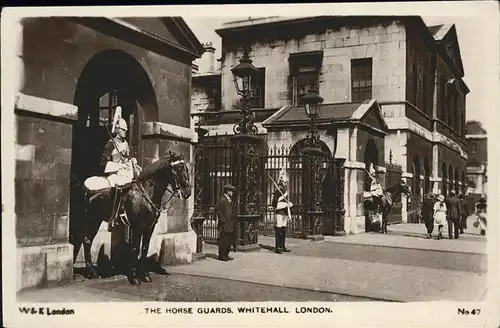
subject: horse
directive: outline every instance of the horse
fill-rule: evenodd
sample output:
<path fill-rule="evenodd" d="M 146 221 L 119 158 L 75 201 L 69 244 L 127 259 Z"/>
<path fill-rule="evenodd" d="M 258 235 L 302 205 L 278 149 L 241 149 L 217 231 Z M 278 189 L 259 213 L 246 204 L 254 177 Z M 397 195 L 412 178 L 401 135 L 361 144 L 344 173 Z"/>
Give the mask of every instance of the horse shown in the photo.
<path fill-rule="evenodd" d="M 412 195 L 409 187 L 404 181 L 393 185 L 383 191 L 383 195 L 378 200 L 378 204 L 372 197 L 365 199 L 364 204 L 368 211 L 368 215 L 371 210 L 372 212 L 376 210 L 377 205 L 379 205 L 379 212 L 382 216 L 381 228 L 381 232 L 387 234 L 387 230 L 388 216 L 394 204 L 401 201 L 401 195 L 404 194 L 408 197 Z"/>
<path fill-rule="evenodd" d="M 191 196 L 191 185 L 189 181 L 189 170 L 181 156 L 173 152 L 169 152 L 169 155 L 145 167 L 137 178 L 123 188 L 122 203 L 127 219 L 125 223 L 129 228 L 130 234 L 130 244 L 126 255 L 130 257 L 126 266 L 126 274 L 129 282 L 134 285 L 152 281 L 148 271 L 145 267 L 146 259 L 152 234 L 163 208 L 162 199 L 169 186 L 171 186 L 172 197 L 177 196 L 184 200 Z M 91 245 L 103 220 L 108 221 L 111 215 L 113 198 L 114 194 L 109 188 L 96 193 L 86 192 L 83 213 L 76 214 L 83 220 L 82 231 L 75 233 L 71 242 L 74 247 L 74 262 L 83 242 L 85 265 L 91 279 L 99 277 L 93 264 L 91 256 Z M 141 256 L 138 260 L 140 240 L 142 239 Z"/>

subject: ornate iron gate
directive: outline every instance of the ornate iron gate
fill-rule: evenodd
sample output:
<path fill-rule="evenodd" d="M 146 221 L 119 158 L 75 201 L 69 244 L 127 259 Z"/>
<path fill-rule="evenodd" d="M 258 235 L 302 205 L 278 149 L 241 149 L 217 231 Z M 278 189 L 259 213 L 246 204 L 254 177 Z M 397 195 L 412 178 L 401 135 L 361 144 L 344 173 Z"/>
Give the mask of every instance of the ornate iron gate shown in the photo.
<path fill-rule="evenodd" d="M 195 160 L 195 184 L 194 189 L 196 197 L 195 202 L 194 216 L 201 216 L 205 218 L 202 227 L 203 238 L 206 243 L 216 243 L 218 239 L 219 235 L 217 228 L 217 203 L 219 199 L 223 194 L 223 188 L 225 184 L 233 183 L 233 175 L 231 162 L 232 148 L 228 135 L 217 135 L 213 137 L 205 137 L 202 144 L 197 145 Z"/>
<path fill-rule="evenodd" d="M 344 230 L 344 173 L 343 160 L 334 161 L 328 158 L 316 159 L 319 161 L 314 164 L 312 158 L 299 154 L 290 153 L 290 148 L 284 147 L 267 149 L 267 155 L 261 158 L 262 182 L 260 199 L 262 200 L 261 210 L 262 218 L 259 225 L 259 233 L 266 235 L 274 235 L 274 214 L 272 208 L 272 201 L 281 168 L 285 167 L 289 178 L 289 192 L 290 200 L 294 205 L 291 210 L 291 220 L 287 226 L 287 234 L 291 237 L 302 237 L 309 234 L 319 234 L 332 235 L 341 234 Z M 316 217 L 309 228 L 307 222 L 308 212 L 318 205 L 323 212 L 321 216 Z M 314 172 L 319 168 L 319 190 L 311 190 L 312 181 L 315 177 Z M 311 192 L 316 192 L 320 200 L 318 204 L 311 204 Z"/>
<path fill-rule="evenodd" d="M 284 147 L 279 148 L 265 149 L 267 151 L 259 157 L 260 187 L 257 191 L 256 197 L 260 205 L 259 210 L 261 217 L 258 228 L 259 234 L 270 235 L 274 234 L 274 215 L 271 204 L 281 168 L 285 166 L 289 179 L 289 188 L 290 200 L 294 205 L 291 211 L 292 219 L 287 226 L 287 234 L 291 237 L 302 237 L 308 234 L 319 234 L 332 235 L 343 234 L 344 228 L 344 160 L 334 160 L 327 158 L 319 159 L 319 176 L 321 188 L 317 191 L 320 201 L 320 205 L 323 215 L 316 217 L 309 230 L 306 222 L 308 211 L 315 206 L 311 202 L 311 179 L 316 176 L 311 173 L 315 171 L 311 158 L 295 153 L 290 154 L 290 148 Z M 197 145 L 195 156 L 195 184 L 194 188 L 195 196 L 194 217 L 205 217 L 202 227 L 203 240 L 208 243 L 216 243 L 219 236 L 217 228 L 217 202 L 223 194 L 223 185 L 230 183 L 234 184 L 234 164 L 232 157 L 234 151 L 228 135 L 217 135 L 212 137 L 204 137 L 202 144 Z"/>

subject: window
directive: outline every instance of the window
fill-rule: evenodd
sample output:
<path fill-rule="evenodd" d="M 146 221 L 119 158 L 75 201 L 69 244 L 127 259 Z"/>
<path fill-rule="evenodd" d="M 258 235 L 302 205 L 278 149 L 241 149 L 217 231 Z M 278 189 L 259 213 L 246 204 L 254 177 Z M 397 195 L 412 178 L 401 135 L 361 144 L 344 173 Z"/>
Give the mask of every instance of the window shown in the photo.
<path fill-rule="evenodd" d="M 255 82 L 257 83 L 253 85 L 255 92 L 252 102 L 252 108 L 264 108 L 265 106 L 265 68 L 259 68 L 259 73 L 258 78 Z"/>
<path fill-rule="evenodd" d="M 302 105 L 302 96 L 308 93 L 309 90 L 314 90 L 319 91 L 319 73 L 317 69 L 313 67 L 300 67 L 296 79 L 296 89 L 295 93 L 297 96 L 296 102 L 298 105 Z"/>
<path fill-rule="evenodd" d="M 351 84 L 352 82 L 351 101 L 353 102 L 357 102 L 372 98 L 372 58 L 365 58 L 361 59 L 355 59 L 351 60 Z"/>
<path fill-rule="evenodd" d="M 477 149 L 476 143 L 472 143 L 471 146 L 471 153 L 476 153 Z"/>
<path fill-rule="evenodd" d="M 323 51 L 311 52 L 291 54 L 289 58 L 290 70 L 292 77 L 292 85 L 293 103 L 296 105 L 301 105 L 302 101 L 301 99 L 309 90 L 313 89 L 319 92 L 319 79 L 323 56 Z"/>

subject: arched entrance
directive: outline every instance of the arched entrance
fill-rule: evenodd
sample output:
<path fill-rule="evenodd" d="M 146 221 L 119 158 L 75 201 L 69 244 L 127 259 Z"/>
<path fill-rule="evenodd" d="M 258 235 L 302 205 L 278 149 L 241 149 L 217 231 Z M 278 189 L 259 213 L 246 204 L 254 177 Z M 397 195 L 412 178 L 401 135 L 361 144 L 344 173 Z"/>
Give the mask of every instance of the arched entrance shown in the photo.
<path fill-rule="evenodd" d="M 313 203 L 314 195 L 321 204 L 323 214 L 323 218 L 331 215 L 331 208 L 333 208 L 333 197 L 329 193 L 325 193 L 325 184 L 332 180 L 331 175 L 333 171 L 332 162 L 332 154 L 329 148 L 324 142 L 320 140 L 318 145 L 323 153 L 323 157 L 316 163 L 319 165 L 319 181 L 314 179 L 318 177 L 316 174 L 318 168 L 314 164 L 312 159 L 302 154 L 302 150 L 306 147 L 306 139 L 302 139 L 294 144 L 290 149 L 288 158 L 290 170 L 289 169 L 290 181 L 289 186 L 290 200 L 296 205 L 291 211 L 299 211 L 299 218 L 304 231 L 309 230 L 306 223 L 308 216 L 308 211 L 314 210 L 315 204 Z M 313 222 L 309 222 L 312 234 L 321 234 L 325 233 L 324 220 L 317 216 Z M 316 186 L 316 182 L 320 184 L 319 189 L 311 190 Z M 329 224 L 326 230 L 331 230 Z M 329 192 L 333 191 L 330 187 Z"/>
<path fill-rule="evenodd" d="M 453 169 L 451 164 L 450 163 L 448 170 L 448 192 L 449 194 L 450 190 L 453 190 L 454 186 L 453 180 L 454 178 Z"/>
<path fill-rule="evenodd" d="M 70 203 L 70 242 L 73 234 L 82 222 L 79 216 L 82 212 L 84 192 L 81 186 L 87 177 L 102 174 L 100 167 L 100 155 L 105 144 L 110 137 L 107 127 L 110 127 L 116 106 L 122 106 L 122 117 L 128 122 L 129 128 L 128 139 L 133 156 L 142 164 L 142 159 L 140 137 L 140 123 L 145 120 L 153 121 L 158 119 L 158 107 L 155 93 L 149 77 L 139 62 L 125 52 L 118 50 L 106 50 L 95 55 L 85 66 L 79 78 L 75 92 L 74 103 L 78 108 L 78 119 L 73 128 L 71 176 Z"/>
<path fill-rule="evenodd" d="M 416 197 L 420 197 L 421 195 L 421 185 L 420 181 L 421 171 L 420 160 L 419 158 L 416 154 L 413 159 L 413 181 L 412 190 L 414 190 L 414 196 Z"/>
<path fill-rule="evenodd" d="M 444 162 L 441 167 L 441 169 L 442 189 L 441 194 L 445 196 L 446 195 L 447 195 L 447 174 L 447 170 L 446 165 Z"/>
<path fill-rule="evenodd" d="M 429 194 L 429 193 L 431 190 L 430 175 L 431 177 L 431 169 L 427 158 L 425 158 L 424 161 L 424 196 Z"/>
<path fill-rule="evenodd" d="M 310 198 L 307 189 L 307 182 L 311 177 L 307 175 L 311 173 L 307 166 L 308 162 L 304 162 L 301 152 L 306 147 L 305 145 L 306 139 L 302 139 L 294 144 L 289 151 L 289 157 L 290 179 L 289 190 L 291 198 L 296 200 L 296 202 L 304 205 L 308 204 Z M 323 152 L 324 156 L 322 160 L 322 164 L 320 168 L 320 176 L 323 181 L 328 175 L 328 164 L 332 157 L 332 153 L 326 144 L 320 140 L 319 143 L 319 147 Z M 300 202 L 298 199 L 300 197 Z"/>

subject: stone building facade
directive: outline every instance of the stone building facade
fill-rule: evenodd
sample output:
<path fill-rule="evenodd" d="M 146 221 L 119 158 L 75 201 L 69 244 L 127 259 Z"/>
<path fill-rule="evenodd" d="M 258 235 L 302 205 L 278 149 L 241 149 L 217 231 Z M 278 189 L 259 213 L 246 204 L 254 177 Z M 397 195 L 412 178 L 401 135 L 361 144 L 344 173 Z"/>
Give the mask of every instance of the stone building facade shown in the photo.
<path fill-rule="evenodd" d="M 71 233 L 79 224 L 71 214 L 81 203 L 82 190 L 79 186 L 86 177 L 98 174 L 99 155 L 108 136 L 98 120 L 111 117 L 116 105 L 123 106 L 123 115 L 129 124 L 129 142 L 140 165 L 145 166 L 163 156 L 168 149 L 180 152 L 188 161 L 192 154 L 191 143 L 196 141 L 196 136 L 191 130 L 190 106 L 192 61 L 202 55 L 203 48 L 182 18 L 79 18 L 51 17 L 47 18 L 26 18 L 18 22 L 16 36 L 20 42 L 16 50 L 16 64 L 19 69 L 15 107 L 16 129 L 16 148 L 15 203 L 18 273 L 17 289 L 40 286 L 56 281 L 71 279 L 73 266 L 73 248 L 70 243 Z M 195 248 L 196 236 L 189 224 L 193 202 L 192 197 L 185 201 L 179 200 L 166 215 L 162 215 L 156 228 L 151 246 L 153 252 L 162 253 L 162 263 L 188 263 Z M 94 261 L 101 250 L 110 257 L 111 234 L 103 226 L 100 230 L 92 247 Z"/>
<path fill-rule="evenodd" d="M 343 130 L 338 123 L 338 147 L 336 157 L 346 159 L 346 210 L 345 231 L 355 233 L 364 230 L 362 198 L 366 167 L 369 162 L 375 163 L 382 177 L 387 163 L 401 166 L 404 178 L 413 187 L 413 199 L 403 201 L 402 221 L 412 220 L 412 215 L 416 214 L 420 199 L 425 192 L 447 193 L 450 188 L 458 188 L 465 184 L 466 152 L 464 124 L 465 116 L 465 96 L 469 91 L 462 79 L 464 75 L 455 26 L 439 26 L 427 27 L 420 17 L 343 17 L 321 16 L 291 19 L 274 17 L 227 23 L 216 32 L 222 37 L 221 71 L 210 78 L 214 81 L 220 79 L 221 108 L 208 109 L 201 107 L 192 108 L 194 116 L 218 118 L 205 123 L 211 134 L 231 131 L 232 122 L 228 118 L 238 100 L 230 69 L 237 64 L 244 47 L 250 47 L 250 58 L 261 73 L 257 96 L 254 100 L 255 113 L 262 118 L 258 123 L 259 132 L 266 137 L 268 146 L 306 137 L 307 123 L 292 127 L 285 125 L 271 127 L 269 123 L 273 116 L 283 114 L 295 106 L 300 106 L 300 97 L 313 85 L 324 99 L 324 107 L 337 107 L 322 118 L 335 122 L 335 114 L 341 107 L 373 101 L 373 116 L 379 110 L 384 122 L 372 127 L 377 129 L 356 129 L 354 123 L 360 122 L 347 115 L 344 121 L 348 122 L 351 130 Z M 322 140 L 333 150 L 333 142 L 326 124 L 320 132 Z M 200 103 L 199 93 L 192 95 L 192 104 Z M 377 159 L 364 157 L 364 153 L 378 153 Z M 366 151 L 375 144 L 375 151 Z"/>
<path fill-rule="evenodd" d="M 488 160 L 487 141 L 487 133 L 485 129 L 483 129 L 481 123 L 476 121 L 468 121 L 466 124 L 466 137 L 468 149 L 467 176 L 467 187 L 469 193 L 485 196 L 487 192 L 487 164 Z"/>

